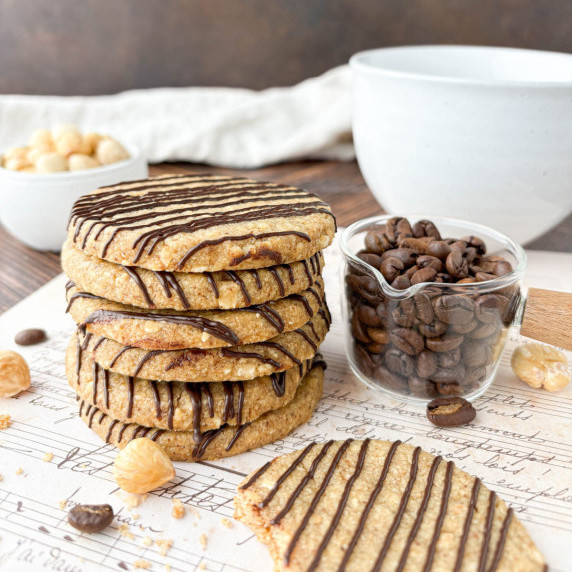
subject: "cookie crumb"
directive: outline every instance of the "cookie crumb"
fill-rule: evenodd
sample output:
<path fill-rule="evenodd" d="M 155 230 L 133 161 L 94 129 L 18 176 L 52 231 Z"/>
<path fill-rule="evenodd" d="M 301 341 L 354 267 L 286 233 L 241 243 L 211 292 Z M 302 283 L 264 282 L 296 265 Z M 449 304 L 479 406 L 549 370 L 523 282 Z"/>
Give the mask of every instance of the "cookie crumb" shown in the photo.
<path fill-rule="evenodd" d="M 204 561 L 199 564 L 199 569 L 201 570 L 205 570 L 206 568 L 206 564 Z"/>
<path fill-rule="evenodd" d="M 221 521 L 222 525 L 228 528 L 232 528 L 233 525 L 231 520 L 227 518 L 223 518 Z"/>
<path fill-rule="evenodd" d="M 45 462 L 51 462 L 54 456 L 55 455 L 51 452 L 46 452 L 43 457 L 42 460 Z"/>
<path fill-rule="evenodd" d="M 59 506 L 61 509 L 65 509 L 67 505 L 67 500 L 60 500 L 59 502 Z"/>
<path fill-rule="evenodd" d="M 142 504 L 149 494 L 139 494 L 127 493 L 124 491 L 118 491 L 117 495 L 126 507 L 130 510 L 137 507 Z"/>
<path fill-rule="evenodd" d="M 155 541 L 157 546 L 159 547 L 159 553 L 161 556 L 165 556 L 169 550 L 170 550 L 173 545 L 173 540 L 171 539 L 159 539 Z"/>
<path fill-rule="evenodd" d="M 171 565 L 167 563 L 164 564 L 164 565 L 166 572 L 170 572 L 171 570 Z"/>
<path fill-rule="evenodd" d="M 173 504 L 171 514 L 173 518 L 177 519 L 181 519 L 185 514 L 185 508 L 183 505 L 182 501 L 178 499 L 173 499 Z"/>
<path fill-rule="evenodd" d="M 134 535 L 129 530 L 129 528 L 127 524 L 121 524 L 118 529 L 119 532 L 121 536 L 126 537 L 124 538 L 134 539 Z"/>
<path fill-rule="evenodd" d="M 24 472 L 23 468 L 21 467 L 19 467 L 15 472 L 16 475 L 22 475 Z"/>
<path fill-rule="evenodd" d="M 199 537 L 199 541 L 203 550 L 206 550 L 207 545 L 208 541 L 207 537 L 205 533 L 202 533 Z"/>
<path fill-rule="evenodd" d="M 139 513 L 135 513 L 132 515 L 133 519 L 138 520 L 140 518 L 140 514 Z"/>
<path fill-rule="evenodd" d="M 11 424 L 11 416 L 8 414 L 0 414 L 0 430 L 3 430 L 8 428 Z"/>
<path fill-rule="evenodd" d="M 0 482 L 3 481 L 3 476 L 4 475 L 0 474 Z"/>
<path fill-rule="evenodd" d="M 134 567 L 140 569 L 150 569 L 152 564 L 148 561 L 143 559 L 139 559 L 133 563 Z"/>
<path fill-rule="evenodd" d="M 147 536 L 145 537 L 144 537 L 142 542 L 144 546 L 149 547 L 153 544 L 153 540 L 151 537 Z"/>

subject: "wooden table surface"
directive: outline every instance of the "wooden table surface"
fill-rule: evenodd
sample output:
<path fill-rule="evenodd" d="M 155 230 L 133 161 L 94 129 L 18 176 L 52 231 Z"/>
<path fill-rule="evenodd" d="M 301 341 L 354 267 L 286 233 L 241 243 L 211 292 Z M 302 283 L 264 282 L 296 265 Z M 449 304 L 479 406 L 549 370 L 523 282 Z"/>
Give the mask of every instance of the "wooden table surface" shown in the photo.
<path fill-rule="evenodd" d="M 382 209 L 367 188 L 355 162 L 346 163 L 330 162 L 298 162 L 271 166 L 257 170 L 241 171 L 182 163 L 163 164 L 151 166 L 150 170 L 152 175 L 171 173 L 207 172 L 226 174 L 233 174 L 300 186 L 317 194 L 331 205 L 339 226 L 345 226 L 361 218 L 384 213 Z M 49 252 L 37 252 L 25 246 L 0 227 L 0 313 L 27 296 L 61 272 L 58 254 Z M 526 247 L 530 248 L 558 251 L 572 251 L 572 215 L 549 233 Z"/>

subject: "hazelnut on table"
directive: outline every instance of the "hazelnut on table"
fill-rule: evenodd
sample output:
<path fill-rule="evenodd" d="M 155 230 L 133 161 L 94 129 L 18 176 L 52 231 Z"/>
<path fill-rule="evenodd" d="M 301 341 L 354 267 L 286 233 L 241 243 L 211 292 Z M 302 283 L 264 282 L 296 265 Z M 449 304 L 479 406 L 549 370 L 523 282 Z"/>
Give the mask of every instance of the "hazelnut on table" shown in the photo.
<path fill-rule="evenodd" d="M 511 367 L 516 376 L 533 388 L 542 388 L 548 391 L 557 391 L 567 386 L 570 381 L 570 376 L 568 370 L 568 361 L 564 353 L 553 347 L 538 343 L 527 343 L 515 348 L 511 358 Z"/>

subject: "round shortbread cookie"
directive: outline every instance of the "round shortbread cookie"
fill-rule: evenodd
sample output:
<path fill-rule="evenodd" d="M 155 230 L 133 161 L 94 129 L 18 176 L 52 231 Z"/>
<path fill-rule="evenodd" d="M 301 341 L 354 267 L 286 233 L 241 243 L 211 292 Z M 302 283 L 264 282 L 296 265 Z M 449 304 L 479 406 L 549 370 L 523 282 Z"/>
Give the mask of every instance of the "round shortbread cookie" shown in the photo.
<path fill-rule="evenodd" d="M 169 175 L 100 188 L 78 199 L 73 206 L 68 227 L 68 238 L 86 253 L 120 264 L 143 267 L 151 270 L 196 272 L 258 268 L 307 259 L 330 244 L 335 234 L 335 221 L 329 206 L 315 195 L 294 187 L 226 176 L 204 175 Z"/>
<path fill-rule="evenodd" d="M 93 361 L 90 355 L 82 351 L 76 335 L 70 342 L 66 354 L 66 371 L 68 383 L 85 402 L 93 405 L 110 416 L 124 422 L 178 431 L 193 431 L 197 440 L 204 431 L 220 428 L 223 424 L 238 425 L 252 421 L 268 411 L 280 408 L 293 399 L 298 385 L 312 360 L 307 360 L 304 364 L 281 373 L 245 381 L 201 383 L 163 382 L 130 377 L 104 370 Z"/>
<path fill-rule="evenodd" d="M 323 341 L 329 329 L 330 323 L 330 315 L 325 305 L 314 317 L 301 327 L 282 334 L 263 342 L 227 348 L 173 350 L 148 350 L 123 345 L 109 339 L 88 334 L 80 337 L 83 349 L 89 353 L 97 363 L 105 369 L 129 376 L 141 377 L 149 380 L 194 382 L 213 381 L 232 381 L 247 380 L 266 375 L 270 375 L 299 366 L 305 361 L 312 358 Z"/>
<path fill-rule="evenodd" d="M 115 420 L 95 407 L 80 400 L 80 416 L 92 430 L 108 443 L 122 448 L 130 441 L 138 437 L 148 437 L 161 445 L 172 460 L 183 461 L 212 460 L 235 455 L 261 446 L 285 437 L 297 427 L 309 420 L 321 396 L 323 388 L 323 367 L 319 365 L 310 370 L 301 381 L 293 400 L 281 408 L 268 412 L 251 422 L 237 426 L 224 425 L 220 428 L 204 433 L 198 442 L 194 440 L 192 431 L 167 431 L 160 429 L 145 427 L 134 423 L 128 424 Z"/>
<path fill-rule="evenodd" d="M 288 297 L 250 307 L 230 310 L 211 310 L 179 312 L 172 310 L 148 310 L 124 305 L 80 291 L 73 283 L 68 283 L 67 292 L 68 310 L 75 321 L 85 331 L 112 339 L 125 345 L 150 349 L 212 348 L 233 346 L 267 340 L 281 333 L 293 330 L 302 326 L 325 305 L 323 280 L 319 278 L 312 287 Z"/>
<path fill-rule="evenodd" d="M 343 570 L 350 572 L 389 570 L 417 571 L 474 571 L 541 572 L 545 566 L 543 557 L 511 509 L 476 478 L 455 467 L 452 461 L 447 462 L 410 445 L 372 440 L 356 441 L 351 440 L 309 444 L 305 449 L 278 457 L 244 479 L 235 498 L 236 518 L 251 527 L 261 541 L 268 545 L 277 571 L 320 571 Z"/>
<path fill-rule="evenodd" d="M 153 271 L 138 267 L 118 265 L 85 253 L 67 240 L 63 246 L 61 258 L 63 270 L 79 289 L 123 304 L 152 309 L 196 310 L 215 309 L 232 309 L 263 303 L 297 293 L 311 286 L 320 275 L 323 267 L 323 256 L 320 251 L 307 260 L 258 269 L 233 271 L 207 272 L 202 273 Z"/>

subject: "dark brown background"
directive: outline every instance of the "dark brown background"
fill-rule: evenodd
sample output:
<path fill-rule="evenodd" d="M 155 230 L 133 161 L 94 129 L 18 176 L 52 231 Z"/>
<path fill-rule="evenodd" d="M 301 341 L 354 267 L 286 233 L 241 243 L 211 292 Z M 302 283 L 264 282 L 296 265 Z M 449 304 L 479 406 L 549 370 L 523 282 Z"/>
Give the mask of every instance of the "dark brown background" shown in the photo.
<path fill-rule="evenodd" d="M 366 48 L 399 44 L 441 43 L 484 44 L 535 48 L 572 52 L 572 1 L 568 0 L 0 0 L 0 93 L 55 94 L 99 94 L 157 86 L 221 85 L 257 88 L 291 84 L 346 62 L 351 54 Z"/>

